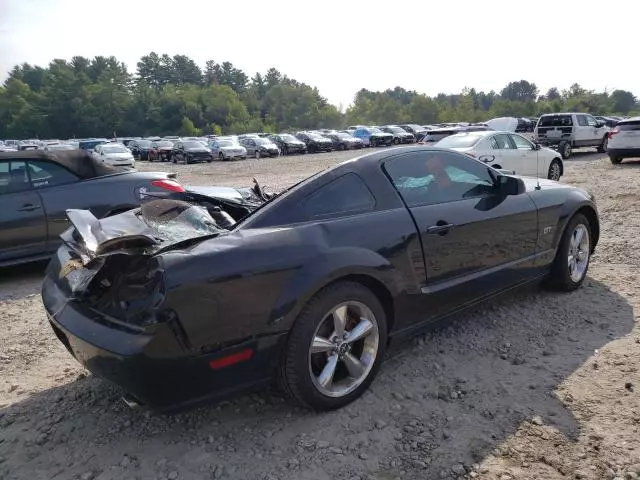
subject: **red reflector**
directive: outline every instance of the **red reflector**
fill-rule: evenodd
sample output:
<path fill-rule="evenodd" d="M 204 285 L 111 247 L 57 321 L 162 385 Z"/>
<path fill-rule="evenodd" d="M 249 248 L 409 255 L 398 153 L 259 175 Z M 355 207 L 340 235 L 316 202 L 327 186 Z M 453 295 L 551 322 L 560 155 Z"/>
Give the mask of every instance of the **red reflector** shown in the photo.
<path fill-rule="evenodd" d="M 253 355 L 253 349 L 245 349 L 240 351 L 218 359 L 210 361 L 209 364 L 212 369 L 219 369 L 223 368 L 251 359 Z"/>
<path fill-rule="evenodd" d="M 152 182 L 152 185 L 171 191 L 176 192 L 186 192 L 182 185 L 177 182 L 173 180 L 166 179 L 164 180 L 157 180 Z"/>

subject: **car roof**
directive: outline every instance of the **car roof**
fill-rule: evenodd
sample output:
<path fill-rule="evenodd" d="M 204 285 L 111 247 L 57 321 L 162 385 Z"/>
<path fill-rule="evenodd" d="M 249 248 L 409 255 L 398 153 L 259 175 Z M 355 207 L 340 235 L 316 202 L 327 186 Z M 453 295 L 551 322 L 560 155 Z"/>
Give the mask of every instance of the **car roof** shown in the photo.
<path fill-rule="evenodd" d="M 78 149 L 69 151 L 61 150 L 51 151 L 37 150 L 33 150 L 18 152 L 10 152 L 0 153 L 0 160 L 27 160 L 42 161 L 56 163 L 69 170 L 82 179 L 89 179 L 123 172 L 119 168 L 111 166 L 96 159 L 89 152 Z"/>
<path fill-rule="evenodd" d="M 618 123 L 637 122 L 639 122 L 640 120 L 640 116 L 634 116 L 636 117 L 632 117 L 620 120 Z"/>

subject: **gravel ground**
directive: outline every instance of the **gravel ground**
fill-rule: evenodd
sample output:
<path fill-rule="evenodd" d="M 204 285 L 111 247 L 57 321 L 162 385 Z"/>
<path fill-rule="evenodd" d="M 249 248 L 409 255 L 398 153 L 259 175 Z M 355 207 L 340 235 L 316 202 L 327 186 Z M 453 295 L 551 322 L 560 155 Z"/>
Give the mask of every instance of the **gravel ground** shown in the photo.
<path fill-rule="evenodd" d="M 64 349 L 47 325 L 38 293 L 42 264 L 2 271 L 0 275 L 0 469 L 0 479 L 277 479 L 362 480 L 479 478 L 484 479 L 634 479 L 640 477 L 640 332 L 638 326 L 640 249 L 636 248 L 640 230 L 640 162 L 612 166 L 606 158 L 592 154 L 577 154 L 567 162 L 564 181 L 589 188 L 597 194 L 603 233 L 584 288 L 571 294 L 551 293 L 532 288 L 457 318 L 433 332 L 397 349 L 384 365 L 371 389 L 358 401 L 339 411 L 319 415 L 294 407 L 273 390 L 174 415 L 158 415 L 128 409 L 119 399 L 119 390 L 85 372 Z M 350 152 L 254 161 L 197 165 L 139 164 L 142 170 L 172 169 L 184 184 L 250 185 L 252 176 L 277 189 L 355 154 Z"/>

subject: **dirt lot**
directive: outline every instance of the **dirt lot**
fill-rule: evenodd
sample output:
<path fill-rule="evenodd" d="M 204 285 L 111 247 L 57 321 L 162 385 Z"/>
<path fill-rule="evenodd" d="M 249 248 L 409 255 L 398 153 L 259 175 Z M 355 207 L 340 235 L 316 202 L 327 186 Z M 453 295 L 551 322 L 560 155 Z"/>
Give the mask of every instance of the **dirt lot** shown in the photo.
<path fill-rule="evenodd" d="M 274 392 L 266 392 L 176 415 L 156 415 L 128 409 L 119 399 L 119 390 L 89 375 L 69 356 L 47 325 L 38 293 L 42 264 L 0 272 L 0 479 L 296 479 L 448 479 L 452 478 L 511 479 L 632 479 L 640 477 L 640 333 L 638 326 L 640 263 L 640 162 L 613 167 L 606 158 L 593 154 L 578 154 L 566 163 L 565 181 L 588 188 L 597 194 L 603 222 L 601 240 L 584 288 L 571 294 L 557 294 L 533 289 L 462 316 L 448 325 L 398 350 L 385 364 L 373 386 L 360 400 L 340 411 L 319 415 L 294 407 Z M 184 184 L 249 185 L 252 175 L 273 187 L 282 187 L 354 154 L 345 153 L 186 166 L 140 164 L 141 169 L 173 169 Z"/>

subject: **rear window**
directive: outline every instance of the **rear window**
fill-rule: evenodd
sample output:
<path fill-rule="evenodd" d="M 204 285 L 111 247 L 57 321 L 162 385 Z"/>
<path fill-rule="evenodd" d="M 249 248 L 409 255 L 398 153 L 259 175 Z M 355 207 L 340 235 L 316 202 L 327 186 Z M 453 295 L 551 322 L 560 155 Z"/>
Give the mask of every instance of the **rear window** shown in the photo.
<path fill-rule="evenodd" d="M 438 146 L 446 148 L 468 148 L 473 146 L 481 140 L 485 136 L 474 134 L 456 134 L 444 138 L 438 142 Z"/>
<path fill-rule="evenodd" d="M 640 120 L 635 120 L 633 121 L 619 122 L 616 126 L 617 129 L 621 131 L 636 131 L 640 130 Z"/>
<path fill-rule="evenodd" d="M 547 116 L 543 116 L 539 119 L 537 127 L 551 127 L 572 126 L 573 124 L 571 115 L 549 115 Z"/>
<path fill-rule="evenodd" d="M 459 132 L 452 130 L 447 130 L 445 131 L 441 130 L 439 131 L 430 131 L 426 132 L 426 134 L 424 138 L 425 141 L 430 142 L 435 142 L 454 134 Z"/>

